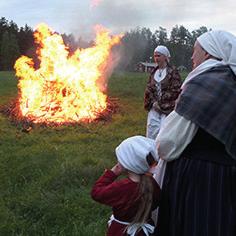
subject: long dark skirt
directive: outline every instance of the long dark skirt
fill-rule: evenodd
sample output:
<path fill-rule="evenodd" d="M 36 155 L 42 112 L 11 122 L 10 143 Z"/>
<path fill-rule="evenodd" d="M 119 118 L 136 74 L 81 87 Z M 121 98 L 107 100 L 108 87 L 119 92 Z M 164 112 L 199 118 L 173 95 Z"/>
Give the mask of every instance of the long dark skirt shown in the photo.
<path fill-rule="evenodd" d="M 206 161 L 181 158 L 177 160 L 169 163 L 167 165 L 165 177 L 163 185 L 162 200 L 160 205 L 158 222 L 156 235 L 161 236 L 236 236 L 236 166 L 224 165 Z"/>

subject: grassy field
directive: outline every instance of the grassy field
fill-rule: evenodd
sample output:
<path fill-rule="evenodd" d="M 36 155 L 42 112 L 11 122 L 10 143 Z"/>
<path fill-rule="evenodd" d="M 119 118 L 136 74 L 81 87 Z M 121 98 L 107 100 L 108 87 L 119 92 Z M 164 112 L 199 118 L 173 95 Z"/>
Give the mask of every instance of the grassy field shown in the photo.
<path fill-rule="evenodd" d="M 143 108 L 143 95 L 148 74 L 134 73 L 115 73 L 109 80 L 108 86 L 109 90 L 109 96 L 117 99 L 119 106 L 118 112 L 114 114 L 111 121 L 92 124 L 86 124 L 70 127 L 63 126 L 54 128 L 35 127 L 30 133 L 22 132 L 22 128 L 11 123 L 4 115 L 0 113 L 0 235 L 36 235 L 101 236 L 105 234 L 106 223 L 111 213 L 111 209 L 94 202 L 90 197 L 91 186 L 106 168 L 112 167 L 116 160 L 114 153 L 115 147 L 124 139 L 133 135 L 145 135 L 147 112 Z M 17 82 L 13 72 L 0 72 L 0 105 L 6 105 L 17 96 Z"/>
<path fill-rule="evenodd" d="M 109 168 L 116 162 L 114 152 L 115 147 L 124 139 L 133 135 L 145 135 L 146 113 L 143 108 L 143 96 L 147 75 L 138 73 L 116 73 L 109 80 L 109 95 L 118 99 L 119 107 L 119 112 L 113 115 L 112 120 L 106 123 L 102 122 L 94 124 L 80 125 L 73 127 L 66 127 L 48 128 L 38 127 L 27 133 L 22 132 L 22 128 L 12 124 L 4 115 L 0 113 L 0 235 L 58 235 L 101 236 L 105 234 L 107 220 L 111 213 L 110 208 L 96 203 L 90 197 L 91 186 L 105 168 Z M 8 104 L 17 94 L 17 82 L 13 72 L 0 72 L 0 105 Z"/>

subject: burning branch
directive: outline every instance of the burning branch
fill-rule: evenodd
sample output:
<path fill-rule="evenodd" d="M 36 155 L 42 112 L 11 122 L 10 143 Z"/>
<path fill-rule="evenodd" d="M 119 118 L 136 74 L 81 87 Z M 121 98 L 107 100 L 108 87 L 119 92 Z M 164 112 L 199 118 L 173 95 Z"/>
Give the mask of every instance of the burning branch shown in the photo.
<path fill-rule="evenodd" d="M 120 42 L 121 35 L 111 37 L 106 29 L 97 26 L 96 45 L 90 48 L 84 49 L 78 49 L 74 54 L 70 55 L 60 35 L 54 33 L 44 24 L 40 24 L 34 34 L 35 40 L 39 46 L 37 52 L 40 63 L 39 69 L 35 70 L 33 60 L 25 56 L 20 57 L 15 63 L 16 75 L 19 79 L 18 88 L 19 94 L 18 98 L 10 112 L 10 116 L 15 120 L 16 119 L 39 124 L 64 124 L 80 122 L 91 122 L 101 118 L 110 109 L 110 105 L 106 93 L 100 89 L 106 87 L 106 75 L 105 70 L 108 66 L 112 47 Z"/>

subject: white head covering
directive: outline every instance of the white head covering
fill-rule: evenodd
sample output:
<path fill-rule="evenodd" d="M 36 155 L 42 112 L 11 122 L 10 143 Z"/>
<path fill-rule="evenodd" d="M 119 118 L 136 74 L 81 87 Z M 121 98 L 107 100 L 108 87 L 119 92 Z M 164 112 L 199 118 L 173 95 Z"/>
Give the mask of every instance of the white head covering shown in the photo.
<path fill-rule="evenodd" d="M 147 162 L 146 157 L 150 152 L 154 158 L 154 159 L 158 160 L 156 145 L 155 141 L 152 139 L 141 136 L 134 136 L 124 140 L 116 149 L 116 154 L 118 161 L 124 168 L 133 172 L 137 174 L 143 174 L 147 172 L 150 168 L 150 167 Z"/>
<path fill-rule="evenodd" d="M 225 64 L 229 65 L 234 72 L 235 75 L 236 73 L 236 37 L 232 34 L 226 31 L 218 30 L 214 30 L 216 31 L 210 31 L 203 34 L 199 37 L 198 36 L 197 40 L 205 51 L 206 51 L 213 56 L 223 60 Z"/>
<path fill-rule="evenodd" d="M 189 73 L 182 86 L 182 87 L 190 80 L 201 73 L 210 69 L 217 66 L 228 65 L 230 66 L 235 75 L 236 75 L 236 37 L 232 34 L 226 31 L 218 30 L 213 30 L 215 31 L 210 31 L 203 34 L 197 38 L 197 40 L 205 51 L 206 51 L 211 55 L 217 58 L 222 59 L 222 61 L 217 60 L 212 58 L 207 60 L 202 63 Z"/>
<path fill-rule="evenodd" d="M 170 57 L 171 57 L 170 53 L 167 47 L 162 45 L 160 45 L 155 48 L 154 53 L 157 52 L 164 55 L 169 58 Z"/>

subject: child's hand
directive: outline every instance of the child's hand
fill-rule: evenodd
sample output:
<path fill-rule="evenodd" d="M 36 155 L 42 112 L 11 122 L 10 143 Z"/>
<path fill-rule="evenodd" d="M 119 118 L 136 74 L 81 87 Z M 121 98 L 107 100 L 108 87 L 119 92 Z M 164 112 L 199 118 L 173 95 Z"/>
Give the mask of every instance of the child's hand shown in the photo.
<path fill-rule="evenodd" d="M 111 169 L 114 173 L 114 174 L 118 176 L 121 175 L 122 171 L 123 173 L 125 169 L 124 169 L 122 165 L 118 162 L 115 166 L 114 165 L 112 169 Z"/>

